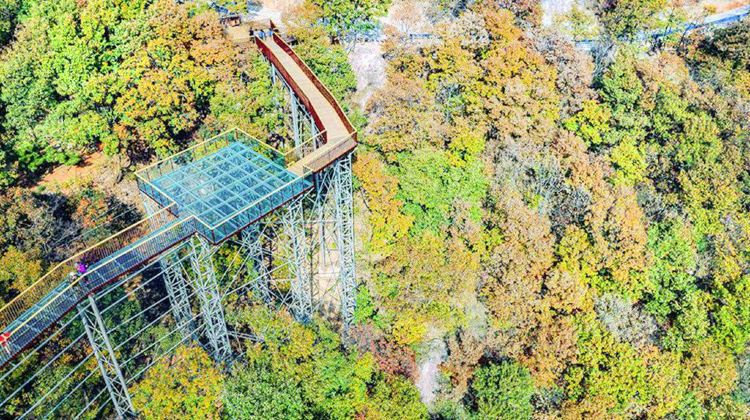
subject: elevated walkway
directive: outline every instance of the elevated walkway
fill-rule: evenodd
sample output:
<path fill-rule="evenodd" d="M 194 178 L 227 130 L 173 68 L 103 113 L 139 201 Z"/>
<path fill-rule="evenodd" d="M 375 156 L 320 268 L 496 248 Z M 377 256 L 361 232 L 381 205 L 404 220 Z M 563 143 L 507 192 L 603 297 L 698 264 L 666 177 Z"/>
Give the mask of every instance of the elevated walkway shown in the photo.
<path fill-rule="evenodd" d="M 306 171 L 319 172 L 356 147 L 357 141 L 357 134 L 341 107 L 329 91 L 292 49 L 275 31 L 275 25 L 271 24 L 272 32 L 269 37 L 262 34 L 256 35 L 255 42 L 261 52 L 276 69 L 311 115 L 320 135 L 321 142 L 315 150 L 290 165 L 289 170 L 297 174 L 302 174 Z"/>
<path fill-rule="evenodd" d="M 145 219 L 82 253 L 58 265 L 37 282 L 0 311 L 0 318 L 4 323 L 12 319 L 2 330 L 8 335 L 0 352 L 0 365 L 4 364 L 27 346 L 38 336 L 73 308 L 89 294 L 167 251 L 177 244 L 187 239 L 196 232 L 194 219 L 177 219 L 171 214 L 170 209 L 164 209 L 151 219 Z M 90 261 L 87 272 L 79 274 L 74 270 L 77 261 Z"/>
<path fill-rule="evenodd" d="M 277 34 L 265 38 L 255 37 L 256 44 L 263 54 L 282 76 L 311 115 L 319 133 L 310 153 L 298 150 L 282 153 L 252 138 L 239 130 L 232 130 L 147 167 L 137 173 L 138 188 L 162 207 L 160 211 L 59 264 L 6 305 L 0 309 L 0 366 L 11 360 L 87 296 L 124 275 L 150 262 L 193 235 L 200 234 L 213 244 L 220 243 L 312 187 L 309 177 L 329 166 L 356 146 L 356 132 L 338 104 L 328 90 L 297 55 Z M 77 262 L 87 262 L 88 270 L 82 274 L 74 273 Z"/>
<path fill-rule="evenodd" d="M 126 274 L 146 264 L 197 233 L 213 244 L 219 244 L 254 222 L 313 187 L 310 181 L 287 170 L 283 154 L 237 130 L 231 130 L 136 172 L 139 189 L 163 208 L 158 212 L 65 261 L 54 268 L 0 311 L 0 323 L 6 336 L 0 354 L 0 366 L 11 359 L 88 295 Z M 87 272 L 79 275 L 75 272 L 78 261 L 88 264 Z"/>

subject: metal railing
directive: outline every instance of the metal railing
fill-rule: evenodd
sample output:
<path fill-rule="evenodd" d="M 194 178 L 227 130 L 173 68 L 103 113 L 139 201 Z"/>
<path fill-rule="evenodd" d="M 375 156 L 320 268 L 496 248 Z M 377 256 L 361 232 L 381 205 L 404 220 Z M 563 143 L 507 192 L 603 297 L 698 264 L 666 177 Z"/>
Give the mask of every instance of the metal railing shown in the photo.
<path fill-rule="evenodd" d="M 148 194 L 164 207 L 172 205 L 173 201 L 155 185 L 152 181 L 181 167 L 188 165 L 237 141 L 247 146 L 252 150 L 268 158 L 275 163 L 285 167 L 285 154 L 269 145 L 254 138 L 237 127 L 219 134 L 180 152 L 143 168 L 135 173 L 139 188 Z"/>
<path fill-rule="evenodd" d="M 68 285 L 61 292 L 65 291 L 73 287 L 87 277 L 91 276 L 103 267 L 103 261 L 147 235 L 161 229 L 176 219 L 169 208 L 165 208 L 152 216 L 144 219 L 112 235 L 58 264 L 0 309 L 0 325 L 6 328 L 41 301 L 62 284 Z M 89 265 L 91 269 L 87 272 L 78 275 L 76 268 L 77 263 L 84 263 Z M 29 318 L 19 324 L 13 325 L 11 335 L 28 322 Z"/>
<path fill-rule="evenodd" d="M 290 169 L 291 172 L 303 172 L 310 173 L 317 172 L 325 168 L 334 162 L 339 157 L 351 150 L 356 146 L 356 141 L 353 134 L 342 136 L 335 139 L 329 139 L 327 143 L 316 149 L 313 152 L 306 155 L 294 163 Z"/>
<path fill-rule="evenodd" d="M 290 167 L 295 163 L 316 150 L 322 143 L 322 141 L 325 137 L 326 131 L 323 130 L 291 149 L 284 153 L 284 159 L 286 167 Z"/>
<path fill-rule="evenodd" d="M 329 139 L 328 143 L 322 147 L 318 149 L 315 155 L 315 160 L 319 160 L 331 163 L 332 162 L 350 150 L 353 146 L 348 140 L 355 140 L 355 133 L 353 133 L 348 135 L 340 137 L 336 139 Z M 314 165 L 308 164 L 308 166 L 314 167 Z"/>

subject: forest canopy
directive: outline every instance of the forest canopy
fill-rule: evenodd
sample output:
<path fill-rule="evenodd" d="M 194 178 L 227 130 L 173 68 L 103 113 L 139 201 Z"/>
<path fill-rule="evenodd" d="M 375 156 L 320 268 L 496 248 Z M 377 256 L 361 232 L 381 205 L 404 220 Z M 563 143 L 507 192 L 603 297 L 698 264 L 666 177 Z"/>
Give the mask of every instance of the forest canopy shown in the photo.
<path fill-rule="evenodd" d="M 182 346 L 154 364 L 130 390 L 144 418 L 540 418 L 749 418 L 750 410 L 750 19 L 719 28 L 644 40 L 643 31 L 664 31 L 686 20 L 678 1 L 596 1 L 589 8 L 572 10 L 564 26 L 544 25 L 539 1 L 306 1 L 283 16 L 283 34 L 340 102 L 357 127 L 359 143 L 353 163 L 358 290 L 354 324 L 341 335 L 337 322 L 317 316 L 308 324 L 295 323 L 286 308 L 269 308 L 244 295 L 233 297 L 226 310 L 229 327 L 256 337 L 241 344 L 237 363 L 218 367 L 199 346 Z M 116 191 L 127 179 L 109 189 L 82 181 L 63 192 L 34 187 L 40 177 L 63 165 L 75 165 L 98 151 L 114 159 L 126 179 L 134 169 L 235 125 L 262 140 L 283 132 L 282 92 L 272 84 L 268 65 L 253 47 L 234 45 L 227 37 L 216 12 L 202 5 L 162 0 L 0 0 L 0 303 L 7 302 L 71 252 L 138 219 L 139 211 Z M 365 93 L 358 88 L 357 48 L 367 44 L 383 62 L 382 84 Z M 429 23 L 429 36 L 402 30 L 419 18 Z M 574 42 L 584 31 L 599 48 L 588 52 Z M 50 390 L 39 389 L 12 402 L 19 406 Z M 232 249 L 213 257 L 217 266 L 228 267 Z M 77 238 L 96 226 L 97 235 L 80 240 L 47 238 Z"/>

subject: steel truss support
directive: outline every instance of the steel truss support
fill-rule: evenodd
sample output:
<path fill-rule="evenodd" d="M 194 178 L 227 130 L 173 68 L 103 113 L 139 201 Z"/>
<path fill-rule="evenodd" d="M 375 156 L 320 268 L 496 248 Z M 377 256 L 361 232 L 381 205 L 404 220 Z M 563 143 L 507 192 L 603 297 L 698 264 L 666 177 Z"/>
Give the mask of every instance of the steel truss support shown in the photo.
<path fill-rule="evenodd" d="M 174 252 L 159 260 L 164 275 L 163 276 L 166 290 L 175 322 L 179 325 L 182 336 L 186 338 L 195 335 L 195 326 L 193 322 L 188 321 L 193 319 L 193 315 L 189 299 L 189 294 L 187 288 L 187 281 L 183 274 L 181 262 Z M 149 197 L 141 192 L 144 208 L 148 216 L 151 217 L 158 212 L 158 205 Z"/>
<path fill-rule="evenodd" d="M 289 95 L 289 99 L 288 103 L 291 111 L 291 120 L 293 140 L 295 149 L 305 145 L 305 142 L 318 136 L 318 130 L 314 119 L 301 102 L 290 85 L 289 86 L 273 64 L 269 63 L 271 68 L 271 72 L 272 84 L 281 83 Z M 311 144 L 308 152 L 316 147 Z"/>
<path fill-rule="evenodd" d="M 314 296 L 316 300 L 324 296 L 318 296 L 321 285 L 313 281 L 313 263 L 309 261 L 311 249 L 320 248 L 319 263 L 326 267 L 331 263 L 337 263 L 338 272 L 336 279 L 339 290 L 341 316 L 346 330 L 352 321 L 356 302 L 356 276 L 354 250 L 351 158 L 351 154 L 347 154 L 317 176 L 315 197 L 312 205 L 311 234 L 309 238 L 305 238 L 305 227 L 302 207 L 300 203 L 295 202 L 288 205 L 282 219 L 283 226 L 289 237 L 292 250 L 292 311 L 297 319 L 303 322 L 311 318 Z M 290 99 L 292 129 L 296 148 L 304 143 L 308 122 L 310 135 L 314 138 L 319 134 L 314 120 L 275 68 L 270 66 L 274 83 L 280 81 L 288 92 Z M 338 260 L 326 260 L 329 256 L 327 238 L 332 234 L 338 253 Z M 300 149 L 300 153 L 305 153 L 307 145 Z M 311 150 L 316 148 L 317 144 L 309 144 Z M 326 232 L 327 228 L 333 228 L 331 233 Z M 309 245 L 308 240 L 316 243 Z"/>
<path fill-rule="evenodd" d="M 298 198 L 289 203 L 281 218 L 283 227 L 290 241 L 292 256 L 292 261 L 290 265 L 292 273 L 291 286 L 292 301 L 291 308 L 293 314 L 298 321 L 303 322 L 310 321 L 312 314 L 312 284 L 311 269 L 309 261 L 309 247 L 305 235 L 305 227 L 303 213 L 302 200 Z"/>
<path fill-rule="evenodd" d="M 303 140 L 301 136 L 300 106 L 299 101 L 293 91 L 289 87 L 290 102 L 294 144 L 295 148 L 299 147 L 302 144 Z"/>
<path fill-rule="evenodd" d="M 181 263 L 176 254 L 172 253 L 159 262 L 164 270 L 163 277 L 173 316 L 177 324 L 180 325 L 180 331 L 183 337 L 191 337 L 195 338 L 195 325 L 192 321 L 193 315 L 190 303 L 187 282 L 181 268 Z"/>
<path fill-rule="evenodd" d="M 336 238 L 337 247 L 340 253 L 339 258 L 340 271 L 339 276 L 339 281 L 341 300 L 341 315 L 346 329 L 352 323 L 355 306 L 356 286 L 354 249 L 352 187 L 351 160 L 351 153 L 347 155 L 338 159 L 331 169 L 333 171 L 332 184 L 335 203 L 335 216 Z"/>
<path fill-rule="evenodd" d="M 247 227 L 241 234 L 241 245 L 252 261 L 256 274 L 255 278 L 251 286 L 256 296 L 268 304 L 272 301 L 270 289 L 270 274 L 267 266 L 264 260 L 264 255 L 262 240 L 261 229 L 258 222 Z"/>
<path fill-rule="evenodd" d="M 94 297 L 89 295 L 87 299 L 80 303 L 77 308 L 83 323 L 86 334 L 90 343 L 101 373 L 115 410 L 119 418 L 134 417 L 135 413 L 129 391 L 109 338 Z"/>
<path fill-rule="evenodd" d="M 312 207 L 313 218 L 312 229 L 318 232 L 315 246 L 320 248 L 318 268 L 327 267 L 332 263 L 336 266 L 335 280 L 339 296 L 339 308 L 344 327 L 346 331 L 353 320 L 353 315 L 356 302 L 356 283 L 354 251 L 352 191 L 351 166 L 351 154 L 340 158 L 326 170 L 317 175 L 315 200 Z M 335 255 L 329 255 L 328 243 L 331 238 L 335 244 Z M 319 273 L 322 279 L 327 273 Z M 323 294 L 317 297 L 323 299 Z M 333 259 L 327 262 L 328 257 Z"/>
<path fill-rule="evenodd" d="M 190 260 L 194 274 L 192 280 L 193 286 L 199 299 L 203 321 L 206 325 L 206 334 L 210 348 L 210 352 L 216 361 L 224 361 L 231 355 L 231 351 L 220 293 L 212 259 L 213 251 L 209 243 L 199 235 L 195 235 L 190 241 L 191 253 Z"/>
<path fill-rule="evenodd" d="M 331 179 L 333 171 L 329 168 L 315 175 L 315 192 L 312 196 L 310 226 L 312 237 L 313 254 L 318 258 L 313 265 L 315 269 L 314 298 L 317 304 L 334 303 L 326 300 L 330 291 L 330 276 L 334 274 L 331 270 L 332 264 L 336 262 L 335 256 L 330 253 L 334 251 L 337 255 L 339 251 L 331 248 L 332 223 L 334 210 L 330 198 Z"/>

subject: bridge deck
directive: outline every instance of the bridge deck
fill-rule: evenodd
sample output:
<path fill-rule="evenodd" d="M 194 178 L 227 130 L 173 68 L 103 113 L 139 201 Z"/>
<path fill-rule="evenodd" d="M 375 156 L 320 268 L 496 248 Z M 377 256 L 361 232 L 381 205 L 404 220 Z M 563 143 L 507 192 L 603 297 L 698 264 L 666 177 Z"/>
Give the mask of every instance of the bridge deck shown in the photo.
<path fill-rule="evenodd" d="M 352 150 L 356 145 L 356 132 L 338 103 L 328 90 L 282 38 L 275 33 L 271 36 L 262 38 L 256 36 L 256 43 L 263 54 L 279 72 L 311 115 L 319 132 L 322 132 L 323 143 L 318 148 L 290 166 L 289 170 L 294 173 L 301 174 L 307 169 L 313 172 L 318 172 L 333 163 L 336 159 Z"/>
<path fill-rule="evenodd" d="M 273 155 L 266 156 L 242 141 L 235 141 L 211 154 L 184 165 L 178 165 L 172 170 L 147 182 L 140 182 L 142 190 L 165 208 L 172 204 L 179 215 L 189 214 L 198 218 L 197 230 L 212 243 L 218 244 L 244 227 L 311 187 L 311 183 L 286 169 L 282 160 Z"/>
<path fill-rule="evenodd" d="M 272 53 L 308 99 L 320 119 L 321 127 L 317 127 L 321 130 L 325 130 L 328 138 L 336 138 L 349 136 L 350 132 L 335 110 L 334 105 L 327 100 L 323 93 L 314 82 L 305 72 L 301 64 L 294 60 L 293 56 L 285 51 L 277 36 L 263 41 L 269 48 Z"/>

